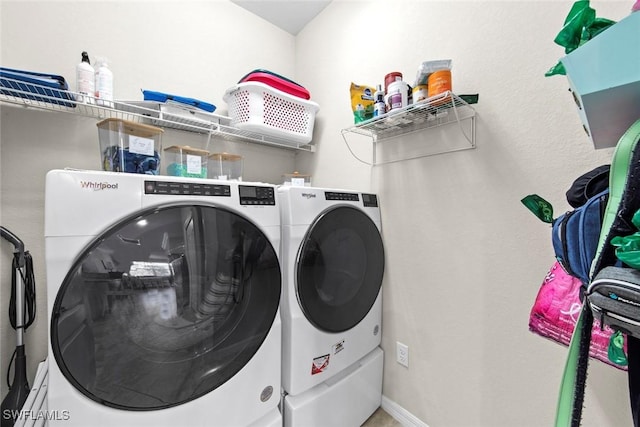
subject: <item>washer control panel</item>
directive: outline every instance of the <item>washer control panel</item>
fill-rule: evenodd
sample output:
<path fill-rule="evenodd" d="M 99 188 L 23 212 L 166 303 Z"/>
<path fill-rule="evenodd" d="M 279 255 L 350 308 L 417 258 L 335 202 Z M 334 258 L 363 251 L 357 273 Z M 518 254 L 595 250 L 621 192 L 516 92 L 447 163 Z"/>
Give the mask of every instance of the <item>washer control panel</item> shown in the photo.
<path fill-rule="evenodd" d="M 255 186 L 239 185 L 240 205 L 275 205 L 275 192 L 273 187 L 265 187 Z"/>
<path fill-rule="evenodd" d="M 170 195 L 214 196 L 230 197 L 231 193 L 230 186 L 226 185 L 216 184 L 185 182 L 157 181 L 153 181 L 149 180 L 144 182 L 144 190 L 145 194 Z"/>

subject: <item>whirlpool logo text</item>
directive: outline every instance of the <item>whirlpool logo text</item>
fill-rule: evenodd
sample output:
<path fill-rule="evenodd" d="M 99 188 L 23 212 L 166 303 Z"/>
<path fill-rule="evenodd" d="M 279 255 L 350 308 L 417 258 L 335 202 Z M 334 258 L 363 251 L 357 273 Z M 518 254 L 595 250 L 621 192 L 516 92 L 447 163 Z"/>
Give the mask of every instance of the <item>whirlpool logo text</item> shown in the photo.
<path fill-rule="evenodd" d="M 118 190 L 118 183 L 100 182 L 80 181 L 81 188 L 87 189 L 91 189 L 95 191 L 108 190 Z"/>
<path fill-rule="evenodd" d="M 302 197 L 309 199 L 317 197 L 316 196 L 316 194 L 312 193 L 301 193 Z"/>

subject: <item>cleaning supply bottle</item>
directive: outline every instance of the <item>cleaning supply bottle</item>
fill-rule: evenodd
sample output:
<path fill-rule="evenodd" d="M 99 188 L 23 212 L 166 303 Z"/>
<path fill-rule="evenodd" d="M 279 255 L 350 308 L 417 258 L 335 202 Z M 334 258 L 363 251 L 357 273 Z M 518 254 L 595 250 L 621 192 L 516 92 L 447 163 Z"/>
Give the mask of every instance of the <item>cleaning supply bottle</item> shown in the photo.
<path fill-rule="evenodd" d="M 77 102 L 86 103 L 93 103 L 94 101 L 93 97 L 95 92 L 95 75 L 94 77 L 95 69 L 91 66 L 88 54 L 85 50 L 81 55 L 82 58 L 80 63 L 76 67 L 76 92 L 78 93 Z"/>
<path fill-rule="evenodd" d="M 636 1 L 633 5 L 631 11 L 632 9 L 632 13 L 640 10 L 640 0 L 636 0 Z"/>
<path fill-rule="evenodd" d="M 377 87 L 374 97 L 375 102 L 374 107 L 374 117 L 382 115 L 386 113 L 386 106 L 384 98 L 384 92 L 380 84 Z"/>
<path fill-rule="evenodd" d="M 108 62 L 106 58 L 98 58 L 96 62 L 95 77 L 95 92 L 96 104 L 112 108 L 114 106 L 113 99 L 113 74 L 108 66 Z"/>
<path fill-rule="evenodd" d="M 396 80 L 388 86 L 388 92 L 390 95 L 390 110 L 400 109 L 408 105 L 408 86 L 400 77 L 396 77 Z"/>

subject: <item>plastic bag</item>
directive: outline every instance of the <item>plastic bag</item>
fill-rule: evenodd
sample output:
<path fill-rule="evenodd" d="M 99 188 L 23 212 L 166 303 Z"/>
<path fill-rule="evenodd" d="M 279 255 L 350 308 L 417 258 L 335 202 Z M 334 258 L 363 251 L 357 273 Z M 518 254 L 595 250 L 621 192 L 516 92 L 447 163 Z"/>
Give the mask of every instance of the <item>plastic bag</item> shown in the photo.
<path fill-rule="evenodd" d="M 442 70 L 451 70 L 452 66 L 452 61 L 450 58 L 445 60 L 436 60 L 426 61 L 422 62 L 418 69 L 415 81 L 414 86 L 425 85 L 428 83 L 428 79 L 429 75 L 437 71 Z"/>
<path fill-rule="evenodd" d="M 565 48 L 565 53 L 568 54 L 600 33 L 616 22 L 605 18 L 596 18 L 596 13 L 594 9 L 590 7 L 589 0 L 580 0 L 574 3 L 569 13 L 565 19 L 563 27 L 554 39 L 555 43 Z M 567 75 L 562 63 L 559 62 L 544 74 L 546 77 L 558 74 L 563 75 Z"/>
<path fill-rule="evenodd" d="M 580 299 L 582 284 L 580 280 L 569 275 L 562 267 L 556 260 L 542 282 L 529 315 L 529 331 L 568 347 L 583 304 Z M 594 319 L 589 353 L 590 357 L 622 370 L 626 370 L 626 360 L 625 356 L 626 344 L 624 337 L 614 337 L 615 331 L 608 326 L 600 324 L 599 319 Z"/>
<path fill-rule="evenodd" d="M 547 201 L 538 195 L 536 194 L 531 194 L 521 199 L 521 202 L 535 215 L 544 222 L 549 224 L 553 223 L 553 206 Z"/>
<path fill-rule="evenodd" d="M 564 25 L 554 40 L 555 44 L 565 47 L 565 53 L 571 52 L 583 43 L 583 29 L 589 28 L 594 22 L 596 18 L 596 13 L 594 9 L 589 6 L 589 1 L 582 0 L 574 3 L 568 15 L 565 20 Z"/>
<path fill-rule="evenodd" d="M 629 266 L 636 269 L 640 269 L 640 231 L 627 236 L 617 236 L 611 239 L 611 245 L 616 246 L 615 254 L 618 259 Z M 640 230 L 640 210 L 633 215 L 632 220 L 633 225 Z"/>
<path fill-rule="evenodd" d="M 354 116 L 354 123 L 357 124 L 374 117 L 374 105 L 375 101 L 374 98 L 375 88 L 364 85 L 358 85 L 352 82 L 350 87 L 351 103 Z"/>
<path fill-rule="evenodd" d="M 608 356 L 608 360 L 612 362 L 617 365 L 624 366 L 628 366 L 628 359 L 625 352 L 625 344 L 624 335 L 619 331 L 615 331 L 610 338 L 607 354 Z"/>

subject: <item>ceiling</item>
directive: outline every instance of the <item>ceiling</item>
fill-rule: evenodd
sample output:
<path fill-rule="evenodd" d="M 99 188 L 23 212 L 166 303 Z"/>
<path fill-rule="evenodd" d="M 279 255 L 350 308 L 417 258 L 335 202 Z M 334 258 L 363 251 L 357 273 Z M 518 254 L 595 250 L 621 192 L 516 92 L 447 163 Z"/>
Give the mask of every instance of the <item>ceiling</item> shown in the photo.
<path fill-rule="evenodd" d="M 230 0 L 234 3 L 288 32 L 295 36 L 332 1 L 330 0 L 280 0 L 276 1 L 270 0 Z"/>

